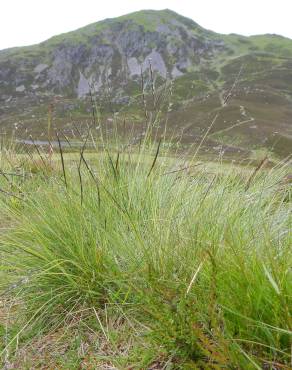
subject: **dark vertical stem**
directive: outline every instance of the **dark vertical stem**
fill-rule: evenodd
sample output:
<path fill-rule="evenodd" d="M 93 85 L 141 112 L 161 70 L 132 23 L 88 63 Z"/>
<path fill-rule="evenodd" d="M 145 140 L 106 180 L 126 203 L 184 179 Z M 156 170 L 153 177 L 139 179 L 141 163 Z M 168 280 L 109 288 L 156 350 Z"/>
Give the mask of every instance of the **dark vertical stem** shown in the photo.
<path fill-rule="evenodd" d="M 141 87 L 142 99 L 142 103 L 144 108 L 144 112 L 146 119 L 148 118 L 147 107 L 146 103 L 145 90 L 145 85 L 143 71 L 142 66 L 141 68 Z"/>
<path fill-rule="evenodd" d="M 60 154 L 61 158 L 62 168 L 66 189 L 68 188 L 66 175 L 65 166 L 64 160 L 62 147 L 59 137 L 58 133 L 56 133 L 56 135 L 58 142 Z"/>
<path fill-rule="evenodd" d="M 78 171 L 79 178 L 80 184 L 80 196 L 81 206 L 83 203 L 83 186 L 82 177 L 81 170 L 80 166 L 77 167 Z"/>
<path fill-rule="evenodd" d="M 151 87 L 152 99 L 153 109 L 154 111 L 156 107 L 155 96 L 155 90 L 154 81 L 154 77 L 151 61 L 149 60 L 150 77 Z"/>
<path fill-rule="evenodd" d="M 148 174 L 147 177 L 149 177 L 154 167 L 158 157 L 161 143 L 162 139 L 160 139 L 158 145 L 155 156 L 150 169 Z"/>

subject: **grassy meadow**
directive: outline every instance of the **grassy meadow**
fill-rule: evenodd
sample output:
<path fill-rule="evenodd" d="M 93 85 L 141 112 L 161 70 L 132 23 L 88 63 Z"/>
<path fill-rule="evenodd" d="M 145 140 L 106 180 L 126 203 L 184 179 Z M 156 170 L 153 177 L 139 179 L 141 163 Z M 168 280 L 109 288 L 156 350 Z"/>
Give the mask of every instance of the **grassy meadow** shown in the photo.
<path fill-rule="evenodd" d="M 90 151 L 86 148 L 92 138 L 88 133 L 82 147 L 73 153 L 60 147 L 51 153 L 34 146 L 26 150 L 13 143 L 1 146 L 0 161 L 0 245 L 1 269 L 0 346 L 3 369 L 287 369 L 291 368 L 291 331 L 292 285 L 291 274 L 292 216 L 291 187 L 288 175 L 292 165 L 288 160 L 266 167 L 263 159 L 256 167 L 222 163 L 220 159 L 214 163 L 200 162 L 196 155 L 187 157 L 169 150 L 163 140 L 152 140 L 148 130 L 140 141 L 127 145 L 123 139 L 109 142 L 101 139 L 98 146 L 93 142 Z"/>

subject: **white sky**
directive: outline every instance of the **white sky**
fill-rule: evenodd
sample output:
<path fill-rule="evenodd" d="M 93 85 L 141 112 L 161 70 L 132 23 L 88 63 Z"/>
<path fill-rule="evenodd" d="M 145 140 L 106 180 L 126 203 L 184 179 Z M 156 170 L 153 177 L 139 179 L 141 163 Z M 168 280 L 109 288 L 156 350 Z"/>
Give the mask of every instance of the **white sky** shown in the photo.
<path fill-rule="evenodd" d="M 54 35 L 70 31 L 100 20 L 114 17 L 143 9 L 163 9 L 168 8 L 192 19 L 204 27 L 220 33 L 236 33 L 246 35 L 268 33 L 275 33 L 292 38 L 292 0 L 114 0 L 0 0 L 0 49 L 16 46 L 29 45 L 43 41 Z"/>

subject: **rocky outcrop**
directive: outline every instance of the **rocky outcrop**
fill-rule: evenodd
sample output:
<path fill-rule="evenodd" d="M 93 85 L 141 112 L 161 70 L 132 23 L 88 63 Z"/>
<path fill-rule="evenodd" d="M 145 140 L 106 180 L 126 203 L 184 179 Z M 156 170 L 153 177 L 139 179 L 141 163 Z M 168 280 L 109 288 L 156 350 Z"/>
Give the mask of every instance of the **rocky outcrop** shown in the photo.
<path fill-rule="evenodd" d="M 17 130 L 16 134 L 27 138 L 30 134 L 42 136 L 46 135 L 48 107 L 54 106 L 53 113 L 56 127 L 64 129 L 66 134 L 70 135 L 70 122 L 87 123 L 91 119 L 92 109 L 89 94 L 93 92 L 101 113 L 114 113 L 118 116 L 132 114 L 138 117 L 141 107 L 141 73 L 143 74 L 147 109 L 154 108 L 149 70 L 151 65 L 159 104 L 166 102 L 161 98 L 165 92 L 169 98 L 167 123 L 177 133 L 181 133 L 183 143 L 200 142 L 214 115 L 221 109 L 217 120 L 204 147 L 207 154 L 210 150 L 217 153 L 243 154 L 243 148 L 267 147 L 281 157 L 286 157 L 291 154 L 292 80 L 292 40 L 270 35 L 247 37 L 236 35 L 224 36 L 204 29 L 193 21 L 168 10 L 160 11 L 142 11 L 114 19 L 110 19 L 90 25 L 79 30 L 55 37 L 40 44 L 29 47 L 0 50 L 0 133 Z M 167 90 L 159 88 L 166 79 L 173 79 Z M 226 106 L 222 103 L 232 89 L 232 97 Z M 147 93 L 152 96 L 147 100 Z"/>
<path fill-rule="evenodd" d="M 1 94 L 5 95 L 26 94 L 40 95 L 44 93 L 69 95 L 82 98 L 88 95 L 91 87 L 99 92 L 106 82 L 119 87 L 132 80 L 136 81 L 141 72 L 146 73 L 151 63 L 153 71 L 162 78 L 177 78 L 200 65 L 203 59 L 207 59 L 219 52 L 223 52 L 227 47 L 222 41 L 214 40 L 214 36 L 207 31 L 203 33 L 201 28 L 195 23 L 170 11 L 154 12 L 154 11 L 135 14 L 113 20 L 107 20 L 60 37 L 54 38 L 32 48 L 22 48 L 0 52 L 0 78 Z M 145 17 L 145 23 L 143 19 L 143 13 Z"/>

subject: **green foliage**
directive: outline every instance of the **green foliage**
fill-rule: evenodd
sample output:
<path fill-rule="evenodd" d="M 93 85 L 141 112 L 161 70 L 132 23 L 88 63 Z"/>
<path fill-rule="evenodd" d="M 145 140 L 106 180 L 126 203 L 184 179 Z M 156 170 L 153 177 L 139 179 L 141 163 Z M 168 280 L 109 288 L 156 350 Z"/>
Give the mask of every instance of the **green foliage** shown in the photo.
<path fill-rule="evenodd" d="M 257 35 L 259 36 L 254 36 L 250 37 L 251 42 L 252 40 L 253 45 L 257 46 L 260 50 L 275 54 L 279 56 L 291 58 L 292 54 L 292 48 L 291 39 L 287 38 L 277 35 Z"/>
<path fill-rule="evenodd" d="M 175 80 L 173 86 L 173 93 L 175 97 L 175 101 L 179 101 L 193 98 L 195 96 L 200 94 L 204 94 L 209 89 L 209 85 L 204 81 L 200 79 L 200 73 L 193 72 L 185 75 L 176 79 Z"/>
<path fill-rule="evenodd" d="M 191 176 L 183 170 L 174 170 L 177 161 L 166 152 L 160 155 L 156 145 L 145 139 L 140 147 L 124 150 L 118 141 L 115 150 L 112 143 L 89 157 L 81 157 L 80 177 L 74 170 L 78 164 L 71 160 L 66 162 L 67 188 L 64 184 L 61 170 L 34 174 L 19 185 L 25 200 L 21 207 L 12 205 L 8 197 L 1 198 L 3 214 L 12 221 L 13 227 L 1 237 L 2 268 L 16 287 L 9 293 L 23 302 L 25 321 L 23 332 L 53 330 L 65 324 L 69 318 L 84 310 L 101 312 L 110 306 L 118 307 L 131 319 L 147 328 L 145 341 L 156 343 L 178 368 L 218 367 L 255 368 L 278 363 L 288 366 L 291 341 L 291 238 L 291 203 L 280 185 L 280 180 L 288 170 L 286 166 L 269 170 L 238 172 L 232 167 L 222 175 L 209 175 L 205 168 L 195 171 Z M 17 335 L 10 337 L 9 345 L 15 342 Z"/>

